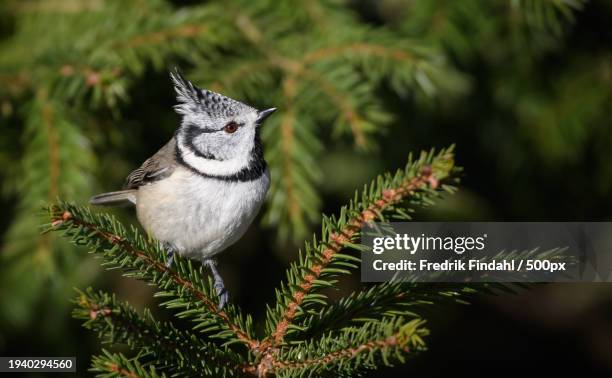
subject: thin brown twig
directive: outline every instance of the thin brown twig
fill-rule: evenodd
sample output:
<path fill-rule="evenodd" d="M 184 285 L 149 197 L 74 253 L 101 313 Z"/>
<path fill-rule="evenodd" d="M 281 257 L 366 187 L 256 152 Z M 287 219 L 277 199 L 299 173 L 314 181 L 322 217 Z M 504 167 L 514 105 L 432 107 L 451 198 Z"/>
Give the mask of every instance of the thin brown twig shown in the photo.
<path fill-rule="evenodd" d="M 58 73 L 64 77 L 77 76 L 82 76 L 85 82 L 86 86 L 91 87 L 95 86 L 103 82 L 103 77 L 115 79 L 121 77 L 124 73 L 122 68 L 118 67 L 106 70 L 98 70 L 88 66 L 84 65 L 64 64 L 58 69 Z"/>
<path fill-rule="evenodd" d="M 281 146 L 283 153 L 282 176 L 283 187 L 286 194 L 288 213 L 292 219 L 301 219 L 302 210 L 298 202 L 295 191 L 295 187 L 292 175 L 293 175 L 293 154 L 295 118 L 294 110 L 291 108 L 282 116 L 280 127 L 282 137 L 281 140 Z"/>
<path fill-rule="evenodd" d="M 273 365 L 275 369 L 297 369 L 319 364 L 330 364 L 337 360 L 344 358 L 352 358 L 365 351 L 370 351 L 376 349 L 382 349 L 390 347 L 401 346 L 398 335 L 395 334 L 382 340 L 376 340 L 361 344 L 361 345 L 354 347 L 338 350 L 317 358 L 308 359 L 300 361 L 275 361 Z M 403 347 L 404 352 L 410 352 L 410 348 L 407 346 Z"/>
<path fill-rule="evenodd" d="M 177 27 L 165 30 L 158 31 L 136 36 L 127 41 L 115 43 L 112 47 L 127 48 L 134 48 L 149 44 L 157 44 L 162 43 L 174 38 L 193 38 L 208 31 L 209 29 L 208 25 L 194 24 L 189 24 L 185 25 L 181 25 Z"/>
<path fill-rule="evenodd" d="M 82 0 L 48 0 L 44 2 L 36 1 L 21 1 L 13 1 L 8 3 L 8 9 L 10 12 L 21 13 L 40 13 L 44 12 L 55 13 L 63 13 L 70 14 L 100 10 L 104 2 L 101 0 L 90 0 L 86 1 Z"/>
<path fill-rule="evenodd" d="M 408 62 L 418 63 L 414 56 L 401 49 L 394 49 L 381 45 L 370 43 L 355 43 L 342 46 L 338 46 L 324 47 L 313 51 L 304 56 L 303 60 L 304 64 L 309 65 L 325 59 L 348 53 L 357 53 L 388 57 L 394 60 Z"/>
<path fill-rule="evenodd" d="M 47 100 L 46 95 L 43 91 L 39 91 L 38 96 L 41 108 L 41 117 L 44 128 L 46 132 L 46 136 L 48 151 L 49 177 L 49 191 L 48 196 L 49 200 L 53 200 L 58 197 L 59 191 L 58 184 L 59 180 L 61 163 L 59 153 L 59 148 L 57 134 L 54 124 L 54 112 L 51 104 Z"/>
<path fill-rule="evenodd" d="M 7 74 L 0 74 L 0 83 L 4 89 L 8 91 L 14 95 L 19 93 L 31 85 L 31 81 L 24 70 L 16 72 Z"/>
<path fill-rule="evenodd" d="M 82 296 L 80 300 L 81 307 L 89 311 L 89 315 L 92 320 L 96 320 L 100 315 L 105 319 L 110 319 L 113 323 L 115 328 L 116 326 L 124 327 L 135 334 L 139 334 L 141 338 L 146 339 L 152 343 L 156 343 L 169 352 L 173 352 L 184 348 L 184 346 L 167 338 L 161 338 L 155 337 L 154 333 L 137 325 L 130 322 L 126 318 L 118 316 L 116 312 L 110 307 L 106 305 L 102 306 L 98 303 L 93 302 L 84 296 Z M 222 359 L 217 358 L 214 360 L 218 363 L 222 363 L 226 368 L 237 368 L 246 373 L 248 372 L 243 369 L 243 367 L 228 358 Z M 186 353 L 183 349 L 180 353 Z"/>
<path fill-rule="evenodd" d="M 111 49 L 126 48 L 136 48 L 148 44 L 157 44 L 166 42 L 171 39 L 176 38 L 192 38 L 202 34 L 209 30 L 208 25 L 192 24 L 178 26 L 169 30 L 158 31 L 136 36 L 126 41 L 117 42 L 111 45 Z M 72 64 L 62 64 L 57 69 L 58 74 L 65 77 L 72 76 L 77 74 L 84 77 L 87 86 L 92 87 L 102 82 L 103 71 L 86 66 L 79 66 Z M 14 87 L 20 89 L 27 87 L 31 84 L 29 79 L 23 71 L 15 75 L 0 75 L 0 80 L 5 81 Z M 109 70 L 109 77 L 114 79 L 119 77 L 123 74 L 123 70 L 119 66 Z"/>
<path fill-rule="evenodd" d="M 123 368 L 118 364 L 107 362 L 106 364 L 107 370 L 111 372 L 118 373 L 120 377 L 139 378 L 141 377 L 134 372 Z"/>

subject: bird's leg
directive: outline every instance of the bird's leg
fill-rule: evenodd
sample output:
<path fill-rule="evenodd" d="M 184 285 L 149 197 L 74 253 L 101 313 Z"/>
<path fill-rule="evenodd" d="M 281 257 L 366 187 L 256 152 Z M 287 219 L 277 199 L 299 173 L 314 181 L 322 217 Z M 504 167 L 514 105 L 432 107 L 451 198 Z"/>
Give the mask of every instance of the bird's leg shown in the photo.
<path fill-rule="evenodd" d="M 167 255 L 166 267 L 169 268 L 171 268 L 174 258 L 174 247 L 168 243 L 163 243 L 163 246 L 166 251 Z"/>
<path fill-rule="evenodd" d="M 211 271 L 214 281 L 214 287 L 219 298 L 219 302 L 218 309 L 221 310 L 229 300 L 229 295 L 226 289 L 222 278 L 217 269 L 216 264 L 217 266 L 216 260 L 210 258 L 203 261 L 203 264 L 208 267 Z"/>

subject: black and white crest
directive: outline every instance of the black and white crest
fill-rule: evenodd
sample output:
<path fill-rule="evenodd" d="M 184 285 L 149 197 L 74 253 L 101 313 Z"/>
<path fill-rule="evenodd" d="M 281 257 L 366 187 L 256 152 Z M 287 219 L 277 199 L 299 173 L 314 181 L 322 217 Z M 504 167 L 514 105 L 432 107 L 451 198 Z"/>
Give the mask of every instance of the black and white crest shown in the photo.
<path fill-rule="evenodd" d="M 174 85 L 178 103 L 175 107 L 177 113 L 184 115 L 196 113 L 204 113 L 210 117 L 231 117 L 241 113 L 252 109 L 250 106 L 215 92 L 200 88 L 182 76 L 179 71 L 175 69 L 170 75 Z"/>

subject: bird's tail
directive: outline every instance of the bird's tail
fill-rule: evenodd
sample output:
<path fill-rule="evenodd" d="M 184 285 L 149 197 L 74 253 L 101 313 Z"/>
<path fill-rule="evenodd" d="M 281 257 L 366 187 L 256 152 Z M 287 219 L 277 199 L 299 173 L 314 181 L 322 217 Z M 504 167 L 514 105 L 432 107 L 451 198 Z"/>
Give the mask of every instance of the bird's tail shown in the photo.
<path fill-rule="evenodd" d="M 92 197 L 89 202 L 91 205 L 102 206 L 117 206 L 136 205 L 136 190 L 131 190 L 126 190 L 103 193 Z"/>

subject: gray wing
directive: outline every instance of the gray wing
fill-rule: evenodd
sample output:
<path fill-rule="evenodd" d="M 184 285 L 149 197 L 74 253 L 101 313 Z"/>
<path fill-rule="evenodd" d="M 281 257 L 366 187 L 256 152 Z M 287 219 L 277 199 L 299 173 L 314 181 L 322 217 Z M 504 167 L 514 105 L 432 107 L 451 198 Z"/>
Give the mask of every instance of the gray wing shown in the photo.
<path fill-rule="evenodd" d="M 176 144 L 175 138 L 173 138 L 153 156 L 145 161 L 140 167 L 129 174 L 126 180 L 123 189 L 136 189 L 141 186 L 169 177 L 174 171 L 177 165 L 175 156 Z"/>

